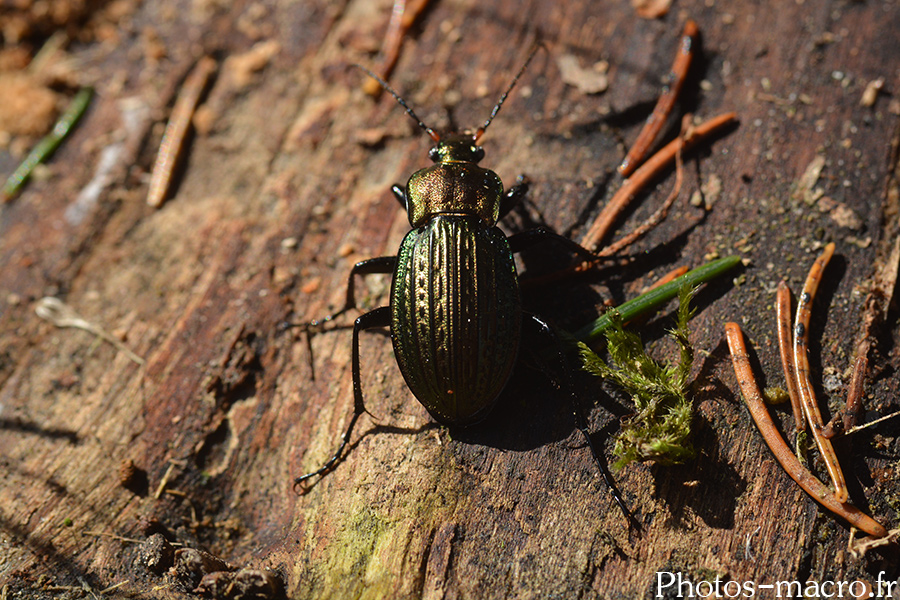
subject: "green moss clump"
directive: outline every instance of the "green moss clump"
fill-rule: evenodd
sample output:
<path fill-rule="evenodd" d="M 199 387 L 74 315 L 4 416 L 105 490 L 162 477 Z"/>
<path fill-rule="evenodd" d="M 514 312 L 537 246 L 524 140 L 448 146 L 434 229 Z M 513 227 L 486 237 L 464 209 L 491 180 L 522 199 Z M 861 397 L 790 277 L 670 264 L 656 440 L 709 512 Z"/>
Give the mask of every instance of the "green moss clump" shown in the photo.
<path fill-rule="evenodd" d="M 766 404 L 773 405 L 781 404 L 789 400 L 789 395 L 786 390 L 778 386 L 768 387 L 763 390 L 763 398 Z"/>
<path fill-rule="evenodd" d="M 669 333 L 681 349 L 677 363 L 662 365 L 647 355 L 639 336 L 623 328 L 620 318 L 613 316 L 613 326 L 605 332 L 610 362 L 606 362 L 583 344 L 579 344 L 585 370 L 612 381 L 632 396 L 636 413 L 622 420 L 622 429 L 616 436 L 614 452 L 618 459 L 614 464 L 614 469 L 620 469 L 632 461 L 651 461 L 662 464 L 682 463 L 695 457 L 696 453 L 690 440 L 694 404 L 687 394 L 687 382 L 692 366 L 694 352 L 689 340 L 688 323 L 694 312 L 689 305 L 696 288 L 683 287 L 679 293 L 679 306 L 676 325 Z"/>

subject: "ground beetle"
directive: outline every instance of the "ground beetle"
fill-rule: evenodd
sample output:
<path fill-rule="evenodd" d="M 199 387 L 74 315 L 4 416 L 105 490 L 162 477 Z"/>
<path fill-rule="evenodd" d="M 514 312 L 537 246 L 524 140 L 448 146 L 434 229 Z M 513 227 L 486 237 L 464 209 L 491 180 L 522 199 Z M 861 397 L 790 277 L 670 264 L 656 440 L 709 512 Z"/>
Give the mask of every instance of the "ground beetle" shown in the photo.
<path fill-rule="evenodd" d="M 574 242 L 541 227 L 507 237 L 495 224 L 517 204 L 528 187 L 523 177 L 505 193 L 500 179 L 494 172 L 477 165 L 485 155 L 478 142 L 540 46 L 535 47 L 482 126 L 473 132 L 439 134 L 423 123 L 403 99 L 385 81 L 364 67 L 355 65 L 379 82 L 434 141 L 428 157 L 436 164 L 413 173 L 405 188 L 395 184 L 391 190 L 408 214 L 412 229 L 405 237 L 396 256 L 374 258 L 356 263 L 350 274 L 345 305 L 323 323 L 355 307 L 354 284 L 355 275 L 393 273 L 390 305 L 359 316 L 353 327 L 352 365 L 354 412 L 335 454 L 320 468 L 295 479 L 294 487 L 311 477 L 326 473 L 336 464 L 346 446 L 358 418 L 366 411 L 360 381 L 359 332 L 370 328 L 389 327 L 398 365 L 412 393 L 438 422 L 448 426 L 465 426 L 483 419 L 496 402 L 516 362 L 522 329 L 534 330 L 555 343 L 561 363 L 565 363 L 559 341 L 544 321 L 522 310 L 514 253 L 542 239 L 554 239 L 585 259 L 594 260 L 598 257 Z M 611 477 L 591 441 L 585 417 L 570 389 L 576 420 L 615 499 L 628 518 L 630 514 L 612 484 Z"/>

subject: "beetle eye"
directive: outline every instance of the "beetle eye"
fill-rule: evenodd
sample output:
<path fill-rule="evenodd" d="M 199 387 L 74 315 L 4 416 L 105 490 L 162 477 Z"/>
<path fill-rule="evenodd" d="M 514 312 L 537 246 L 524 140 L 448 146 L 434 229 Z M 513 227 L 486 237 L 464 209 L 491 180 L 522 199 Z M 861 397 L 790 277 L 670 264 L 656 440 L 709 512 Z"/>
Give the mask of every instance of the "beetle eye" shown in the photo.
<path fill-rule="evenodd" d="M 435 162 L 439 161 L 440 157 L 440 153 L 437 146 L 433 146 L 429 151 L 428 155 L 430 160 L 434 161 Z"/>
<path fill-rule="evenodd" d="M 483 159 L 485 154 L 483 148 L 479 146 L 473 146 L 472 149 L 473 162 L 477 163 Z"/>

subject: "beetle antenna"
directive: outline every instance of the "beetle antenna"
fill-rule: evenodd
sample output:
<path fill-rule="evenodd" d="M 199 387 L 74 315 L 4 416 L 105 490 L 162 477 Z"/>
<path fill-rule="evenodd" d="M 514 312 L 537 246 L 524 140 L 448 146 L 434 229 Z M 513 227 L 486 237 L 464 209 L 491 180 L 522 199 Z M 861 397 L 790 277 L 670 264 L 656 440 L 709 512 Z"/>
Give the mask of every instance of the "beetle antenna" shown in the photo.
<path fill-rule="evenodd" d="M 476 142 L 483 134 L 492 121 L 498 113 L 514 87 L 527 68 L 539 49 L 547 49 L 543 42 L 538 41 L 533 44 L 528 56 L 522 66 L 516 74 L 507 88 L 500 97 L 497 103 L 493 108 L 488 118 L 482 126 L 475 131 L 474 138 Z"/>
<path fill-rule="evenodd" d="M 406 113 L 416 121 L 418 126 L 425 131 L 434 142 L 440 142 L 440 136 L 435 130 L 425 124 L 416 114 L 403 98 L 382 78 L 366 67 L 357 63 L 353 63 L 353 66 L 361 70 L 377 82 L 378 82 L 383 89 L 392 95 L 399 104 L 405 109 Z"/>

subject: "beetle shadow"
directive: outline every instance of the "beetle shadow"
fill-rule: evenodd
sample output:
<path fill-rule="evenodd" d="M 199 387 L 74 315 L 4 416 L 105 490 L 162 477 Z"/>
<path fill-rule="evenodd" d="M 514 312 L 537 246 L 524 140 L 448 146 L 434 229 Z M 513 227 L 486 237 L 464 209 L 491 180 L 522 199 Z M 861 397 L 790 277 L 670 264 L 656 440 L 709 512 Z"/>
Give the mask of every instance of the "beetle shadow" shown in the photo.
<path fill-rule="evenodd" d="M 527 451 L 563 440 L 569 437 L 576 428 L 567 394 L 557 386 L 545 372 L 520 357 L 524 352 L 520 350 L 520 355 L 509 381 L 498 399 L 496 404 L 484 420 L 464 428 L 452 428 L 454 439 L 470 444 L 476 444 L 510 451 Z"/>
<path fill-rule="evenodd" d="M 567 392 L 554 384 L 550 373 L 533 366 L 529 360 L 520 360 L 512 379 L 489 417 L 484 421 L 469 428 L 454 430 L 454 439 L 470 444 L 476 444 L 512 451 L 529 451 L 546 444 L 559 443 L 571 439 L 571 449 L 588 452 L 584 439 L 577 435 L 571 438 L 576 428 Z M 699 414 L 694 417 L 692 442 L 698 450 L 697 457 L 684 465 L 661 466 L 653 465 L 649 467 L 654 480 L 655 496 L 664 500 L 669 510 L 668 517 L 676 526 L 686 523 L 694 514 L 712 528 L 727 529 L 733 527 L 737 498 L 746 491 L 747 484 L 721 450 L 718 432 L 722 427 Z M 593 384 L 589 394 L 585 394 L 582 385 L 575 386 L 580 400 L 587 409 L 587 399 L 600 397 L 606 415 L 593 414 L 590 437 L 602 454 L 601 459 L 609 466 L 613 459 L 611 449 L 613 436 L 618 432 L 618 420 L 631 411 L 613 395 L 604 394 L 601 383 L 585 375 Z M 704 361 L 694 381 L 695 385 L 702 382 L 703 393 L 696 398 L 696 402 L 713 399 L 718 402 L 737 403 L 732 391 L 713 374 L 727 357 L 727 347 L 721 342 Z M 527 402 L 533 398 L 542 398 L 542 402 Z"/>
<path fill-rule="evenodd" d="M 485 421 L 465 429 L 454 429 L 454 438 L 470 444 L 479 444 L 505 450 L 524 451 L 570 439 L 577 428 L 566 383 L 569 379 L 582 407 L 589 415 L 591 441 L 607 464 L 612 463 L 611 438 L 618 430 L 618 420 L 632 412 L 627 397 L 618 392 L 606 393 L 606 384 L 580 371 L 580 360 L 573 353 L 567 356 L 565 366 L 543 360 L 541 348 L 546 348 L 546 339 L 531 340 L 526 337 L 522 341 L 516 369 L 494 408 Z M 746 484 L 721 451 L 716 426 L 700 416 L 695 416 L 693 437 L 695 448 L 701 449 L 696 460 L 686 465 L 663 468 L 652 467 L 658 493 L 671 507 L 671 518 L 676 522 L 684 521 L 687 507 L 712 527 L 728 528 L 732 522 L 736 501 Z M 734 399 L 732 392 L 714 375 L 715 369 L 728 355 L 722 343 L 705 359 L 691 385 L 706 391 L 696 401 Z M 731 289 L 730 277 L 706 283 L 692 301 L 692 306 L 701 312 Z M 641 338 L 646 341 L 663 337 L 672 325 L 677 305 L 641 326 Z M 577 434 L 571 441 L 573 448 L 585 448 L 584 440 Z M 672 249 L 660 250 L 670 258 Z"/>
<path fill-rule="evenodd" d="M 592 442 L 596 448 L 604 448 L 607 435 L 600 430 L 616 431 L 618 420 L 628 414 L 629 409 L 606 394 L 600 387 L 597 380 L 580 370 L 581 360 L 572 349 L 554 334 L 547 334 L 525 327 L 515 368 L 496 404 L 484 420 L 466 428 L 454 429 L 454 437 L 464 442 L 484 445 L 506 450 L 525 451 L 569 439 L 578 429 L 574 414 L 573 396 L 580 411 L 595 418 L 589 418 Z M 606 412 L 602 417 L 594 414 L 595 405 L 586 399 L 599 396 Z M 587 446 L 586 440 L 577 435 L 577 446 Z"/>
<path fill-rule="evenodd" d="M 569 331 L 575 331 L 598 317 L 596 308 L 610 301 L 618 305 L 626 300 L 628 295 L 627 289 L 636 279 L 653 270 L 659 270 L 661 265 L 671 264 L 673 258 L 681 255 L 691 233 L 704 222 L 707 212 L 702 217 L 690 224 L 677 235 L 667 241 L 639 254 L 625 257 L 627 264 L 614 264 L 598 267 L 589 272 L 573 275 L 559 281 L 559 286 L 536 283 L 548 271 L 553 275 L 553 265 L 572 265 L 572 255 L 548 244 L 546 253 L 533 249 L 520 253 L 521 260 L 526 266 L 523 279 L 523 302 L 528 309 L 544 318 L 549 318 L 553 324 Z M 706 300 L 713 290 L 716 298 L 730 288 L 714 281 L 704 285 L 700 293 L 692 301 L 692 305 L 702 311 L 711 301 Z M 656 339 L 665 330 L 660 327 L 658 335 L 645 335 L 645 339 Z M 566 293 L 559 293 L 561 285 Z"/>

